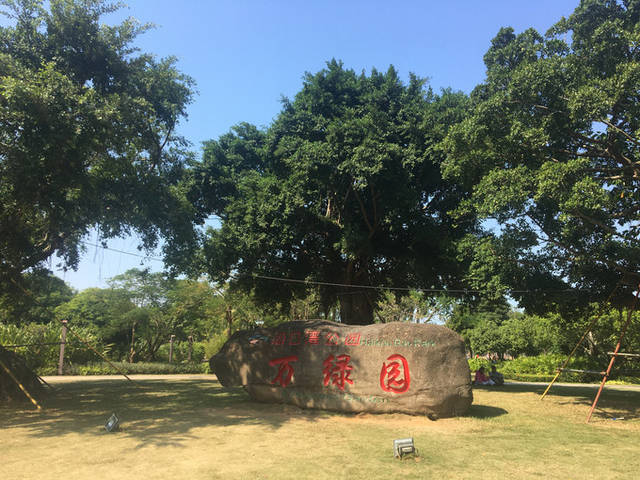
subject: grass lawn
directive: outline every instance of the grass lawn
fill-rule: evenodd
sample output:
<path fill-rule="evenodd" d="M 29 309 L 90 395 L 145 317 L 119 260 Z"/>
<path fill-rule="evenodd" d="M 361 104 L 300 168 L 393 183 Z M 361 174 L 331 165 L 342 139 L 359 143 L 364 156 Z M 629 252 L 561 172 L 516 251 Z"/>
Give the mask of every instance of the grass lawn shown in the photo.
<path fill-rule="evenodd" d="M 590 425 L 584 422 L 595 391 L 593 387 L 557 386 L 543 402 L 539 398 L 544 386 L 518 385 L 475 388 L 473 405 L 465 417 L 432 421 L 426 418 L 403 415 L 343 414 L 303 410 L 290 406 L 253 403 L 241 389 L 224 390 L 212 375 L 140 377 L 135 387 L 122 378 L 49 378 L 58 390 L 45 400 L 45 412 L 38 414 L 25 406 L 18 409 L 0 408 L 0 479 L 190 479 L 269 479 L 334 478 L 367 479 L 388 478 L 489 479 L 493 478 L 636 479 L 640 473 L 640 390 L 627 387 L 607 388 Z M 392 439 L 413 436 L 420 456 L 399 461 L 392 457 Z M 113 410 L 122 419 L 122 431 L 108 434 L 102 426 Z"/>

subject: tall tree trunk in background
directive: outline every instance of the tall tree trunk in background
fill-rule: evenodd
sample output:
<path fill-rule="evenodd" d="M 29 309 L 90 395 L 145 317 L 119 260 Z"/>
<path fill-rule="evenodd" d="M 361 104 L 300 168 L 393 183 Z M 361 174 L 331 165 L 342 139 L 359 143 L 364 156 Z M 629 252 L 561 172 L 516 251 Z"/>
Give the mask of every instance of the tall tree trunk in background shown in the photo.
<path fill-rule="evenodd" d="M 351 289 L 345 291 L 339 297 L 341 322 L 346 324 L 359 325 L 368 325 L 374 323 L 374 313 L 371 299 L 366 291 L 355 291 Z"/>
<path fill-rule="evenodd" d="M 374 323 L 374 305 L 375 291 L 364 288 L 358 288 L 357 285 L 369 285 L 369 274 L 366 268 L 368 262 L 366 258 L 357 258 L 359 259 L 349 261 L 346 266 L 344 284 L 349 285 L 354 285 L 354 288 L 344 288 L 338 296 L 340 308 L 340 319 L 342 323 L 356 325 L 368 325 Z M 359 264 L 365 266 L 364 268 L 359 268 Z"/>
<path fill-rule="evenodd" d="M 135 332 L 136 322 L 134 322 L 132 326 L 131 335 L 131 343 L 129 357 L 129 363 L 133 363 L 133 361 L 135 353 L 134 344 L 135 346 Z"/>
<path fill-rule="evenodd" d="M 226 309 L 226 317 L 228 324 L 228 337 L 230 338 L 232 334 L 232 329 L 233 317 L 231 307 L 229 304 Z"/>

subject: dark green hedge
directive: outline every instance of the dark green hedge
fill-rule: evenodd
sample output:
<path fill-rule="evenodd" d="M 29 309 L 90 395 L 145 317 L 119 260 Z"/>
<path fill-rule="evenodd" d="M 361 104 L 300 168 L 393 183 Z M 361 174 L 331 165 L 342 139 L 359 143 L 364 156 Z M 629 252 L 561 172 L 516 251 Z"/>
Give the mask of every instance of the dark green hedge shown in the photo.
<path fill-rule="evenodd" d="M 136 363 L 112 362 L 118 369 L 126 374 L 196 374 L 209 373 L 209 367 L 208 363 L 160 363 L 142 362 Z M 84 365 L 73 365 L 65 367 L 65 374 L 70 375 L 116 375 L 120 373 L 106 362 L 97 362 Z M 51 369 L 40 374 L 47 375 L 56 375 L 56 369 Z"/>
<path fill-rule="evenodd" d="M 566 356 L 557 354 L 546 354 L 538 356 L 524 357 L 501 361 L 496 364 L 497 369 L 508 380 L 538 382 L 550 382 L 555 377 L 557 370 L 566 361 Z M 576 370 L 604 371 L 608 365 L 601 363 L 597 360 L 584 357 L 573 357 L 566 368 Z M 591 373 L 562 372 L 558 378 L 558 382 L 579 383 L 600 383 L 602 375 Z M 490 361 L 483 358 L 469 359 L 470 368 L 472 373 L 483 365 L 488 372 L 491 365 Z M 610 380 L 618 381 L 622 383 L 640 383 L 640 378 L 636 377 L 622 376 L 617 375 L 615 368 Z"/>

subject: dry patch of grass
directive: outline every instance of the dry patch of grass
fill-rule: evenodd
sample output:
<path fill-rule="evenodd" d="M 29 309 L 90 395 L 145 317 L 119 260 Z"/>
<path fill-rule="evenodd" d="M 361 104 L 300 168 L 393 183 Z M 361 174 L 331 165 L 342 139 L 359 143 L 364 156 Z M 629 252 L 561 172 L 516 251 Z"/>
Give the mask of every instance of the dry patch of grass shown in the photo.
<path fill-rule="evenodd" d="M 344 478 L 355 479 L 390 478 L 488 479 L 495 478 L 636 478 L 640 467 L 640 449 L 637 441 L 640 430 L 640 391 L 620 388 L 606 390 L 591 425 L 584 424 L 595 390 L 588 387 L 555 387 L 545 401 L 540 401 L 541 386 L 508 385 L 500 389 L 475 389 L 474 403 L 466 417 L 434 421 L 406 415 L 343 414 L 303 410 L 290 406 L 253 403 L 241 389 L 224 390 L 212 375 L 184 377 L 146 377 L 137 380 L 138 387 L 118 378 L 84 378 L 55 382 L 59 390 L 48 397 L 44 413 L 5 408 L 0 411 L 0 478 L 25 479 L 143 478 L 148 479 L 244 479 Z M 391 440 L 413 435 L 420 456 L 400 461 L 392 458 Z M 109 434 L 101 427 L 113 410 L 122 418 L 122 431 Z"/>

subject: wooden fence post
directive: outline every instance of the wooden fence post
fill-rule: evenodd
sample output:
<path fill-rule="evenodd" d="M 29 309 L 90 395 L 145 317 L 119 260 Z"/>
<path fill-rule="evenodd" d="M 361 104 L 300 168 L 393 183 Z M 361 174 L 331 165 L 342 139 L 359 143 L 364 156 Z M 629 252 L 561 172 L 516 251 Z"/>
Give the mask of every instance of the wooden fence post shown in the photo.
<path fill-rule="evenodd" d="M 63 375 L 64 356 L 65 350 L 67 331 L 67 326 L 68 320 L 62 320 L 62 329 L 61 336 L 60 349 L 58 369 L 58 375 Z"/>
<path fill-rule="evenodd" d="M 226 317 L 228 324 L 228 337 L 230 338 L 232 334 L 232 330 L 233 318 L 232 310 L 230 305 L 227 305 L 226 312 Z"/>
<path fill-rule="evenodd" d="M 169 363 L 172 363 L 173 359 L 173 346 L 175 337 L 176 336 L 172 334 L 170 338 L 170 344 L 169 359 Z"/>

